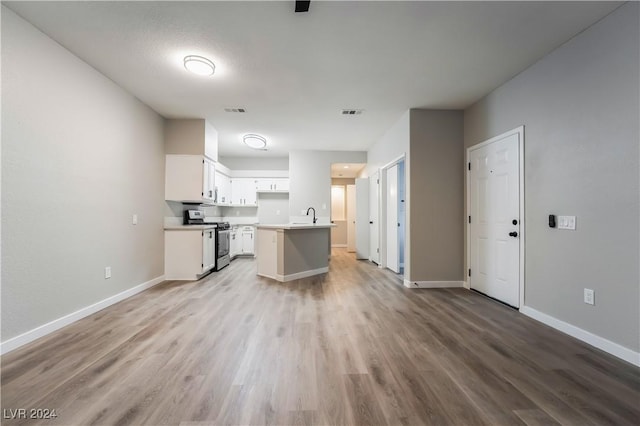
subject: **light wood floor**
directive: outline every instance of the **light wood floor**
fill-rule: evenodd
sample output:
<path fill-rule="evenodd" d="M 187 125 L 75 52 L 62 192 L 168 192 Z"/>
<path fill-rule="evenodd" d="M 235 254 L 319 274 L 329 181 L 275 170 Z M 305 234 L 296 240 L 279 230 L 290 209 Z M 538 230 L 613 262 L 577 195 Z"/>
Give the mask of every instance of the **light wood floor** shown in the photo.
<path fill-rule="evenodd" d="M 39 408 L 57 409 L 58 418 L 40 424 L 184 424 L 278 424 L 441 425 L 640 424 L 640 370 L 534 321 L 505 306 L 464 289 L 411 290 L 401 287 L 399 279 L 367 262 L 358 262 L 343 250 L 334 250 L 329 274 L 283 284 L 257 277 L 254 260 L 236 259 L 229 267 L 197 283 L 167 282 L 87 318 L 2 357 L 2 409 Z M 3 424 L 22 423 L 4 419 Z"/>

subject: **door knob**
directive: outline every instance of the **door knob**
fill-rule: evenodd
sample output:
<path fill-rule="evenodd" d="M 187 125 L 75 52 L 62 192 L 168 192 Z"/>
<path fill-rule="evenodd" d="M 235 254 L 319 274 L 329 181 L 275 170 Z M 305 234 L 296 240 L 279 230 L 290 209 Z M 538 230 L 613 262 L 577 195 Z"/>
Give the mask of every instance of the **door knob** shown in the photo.
<path fill-rule="evenodd" d="M 513 237 L 517 237 L 518 235 L 518 233 L 514 231 L 515 232 L 511 232 L 510 231 L 509 236 Z"/>
<path fill-rule="evenodd" d="M 369 221 L 370 224 L 373 224 L 373 221 Z"/>

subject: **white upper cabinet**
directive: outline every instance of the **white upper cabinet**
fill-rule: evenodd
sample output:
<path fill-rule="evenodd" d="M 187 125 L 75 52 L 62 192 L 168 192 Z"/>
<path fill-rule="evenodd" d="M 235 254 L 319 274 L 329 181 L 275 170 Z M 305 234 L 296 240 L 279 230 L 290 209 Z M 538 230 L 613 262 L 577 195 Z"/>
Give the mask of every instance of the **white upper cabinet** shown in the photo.
<path fill-rule="evenodd" d="M 218 160 L 218 133 L 216 129 L 209 122 L 205 121 L 205 130 L 204 151 L 204 155 L 209 158 L 217 162 Z"/>
<path fill-rule="evenodd" d="M 289 178 L 257 178 L 256 181 L 256 190 L 259 192 L 289 192 Z"/>
<path fill-rule="evenodd" d="M 231 178 L 231 187 L 232 205 L 240 205 L 253 206 L 257 205 L 256 187 L 255 178 Z"/>
<path fill-rule="evenodd" d="M 212 124 L 203 119 L 167 119 L 165 123 L 164 131 L 165 135 L 165 154 L 202 155 L 214 161 L 218 161 L 218 133 Z"/>
<path fill-rule="evenodd" d="M 207 158 L 204 158 L 203 163 L 203 199 L 204 199 L 210 202 L 215 202 L 215 197 L 216 195 L 215 190 L 216 186 L 215 177 L 215 163 Z"/>
<path fill-rule="evenodd" d="M 215 182 L 217 193 L 216 204 L 221 205 L 229 205 L 232 203 L 231 196 L 231 184 L 230 179 L 227 175 L 223 174 L 216 170 L 215 175 Z"/>
<path fill-rule="evenodd" d="M 215 195 L 215 166 L 213 162 L 201 155 L 166 155 L 165 184 L 165 200 L 186 202 L 213 203 Z"/>
<path fill-rule="evenodd" d="M 170 119 L 165 121 L 165 148 L 166 158 L 165 181 L 165 200 L 188 202 L 198 202 L 208 204 L 213 204 L 216 196 L 215 166 L 218 156 L 218 135 L 216 129 L 204 119 Z"/>

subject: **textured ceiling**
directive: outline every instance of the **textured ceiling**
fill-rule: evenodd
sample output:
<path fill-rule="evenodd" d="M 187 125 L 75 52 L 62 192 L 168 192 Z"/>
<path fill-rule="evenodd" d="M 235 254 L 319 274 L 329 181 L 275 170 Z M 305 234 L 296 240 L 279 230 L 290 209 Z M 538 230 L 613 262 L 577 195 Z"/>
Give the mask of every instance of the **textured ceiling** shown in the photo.
<path fill-rule="evenodd" d="M 366 150 L 409 108 L 465 108 L 616 8 L 621 3 L 597 2 L 312 2 L 309 14 L 294 14 L 294 2 L 7 2 L 3 3 L 165 117 L 196 117 L 209 119 L 219 131 L 221 156 L 283 156 L 293 149 Z M 181 58 L 189 54 L 199 54 L 214 60 L 218 70 L 212 78 L 197 77 L 184 71 Z M 243 146 L 241 134 L 259 133 L 270 139 L 269 151 L 258 153 Z M 342 108 L 364 108 L 362 115 L 344 116 L 339 113 Z M 246 107 L 243 115 L 224 112 L 225 107 Z"/>

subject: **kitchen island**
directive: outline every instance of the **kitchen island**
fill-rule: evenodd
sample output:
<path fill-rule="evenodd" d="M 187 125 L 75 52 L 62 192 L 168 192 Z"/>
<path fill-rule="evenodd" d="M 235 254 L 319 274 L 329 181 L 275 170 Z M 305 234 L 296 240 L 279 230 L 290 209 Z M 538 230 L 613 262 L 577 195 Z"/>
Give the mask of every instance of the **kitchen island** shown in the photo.
<path fill-rule="evenodd" d="M 281 282 L 285 282 L 328 272 L 328 266 L 330 250 L 330 228 L 336 225 L 330 224 L 295 224 L 265 225 L 257 224 L 257 244 L 256 248 L 257 266 L 257 274 L 261 276 L 271 278 Z"/>

